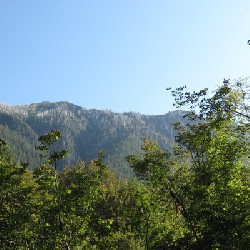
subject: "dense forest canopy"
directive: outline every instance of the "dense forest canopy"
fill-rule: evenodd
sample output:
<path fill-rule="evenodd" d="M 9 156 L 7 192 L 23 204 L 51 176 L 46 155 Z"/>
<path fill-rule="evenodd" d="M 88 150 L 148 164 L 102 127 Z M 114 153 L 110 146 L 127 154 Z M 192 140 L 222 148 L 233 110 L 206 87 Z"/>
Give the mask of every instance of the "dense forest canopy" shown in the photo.
<path fill-rule="evenodd" d="M 0 144 L 0 241 L 1 249 L 201 249 L 248 249 L 250 245 L 250 212 L 249 123 L 249 87 L 245 79 L 234 82 L 226 81 L 214 91 L 211 97 L 207 95 L 207 89 L 191 93 L 185 91 L 185 87 L 172 90 L 176 107 L 190 106 L 190 112 L 186 113 L 187 124 L 177 121 L 175 125 L 176 133 L 176 143 L 173 150 L 163 151 L 156 142 L 146 138 L 138 154 L 127 156 L 127 160 L 136 175 L 135 179 L 119 179 L 108 167 L 103 150 L 89 164 L 79 161 L 64 167 L 62 171 L 57 171 L 58 163 L 70 153 L 65 147 L 55 149 L 54 145 L 60 143 L 64 134 L 56 129 L 39 136 L 36 149 L 40 157 L 39 166 L 30 170 L 26 164 L 17 163 L 7 143 L 1 139 Z"/>

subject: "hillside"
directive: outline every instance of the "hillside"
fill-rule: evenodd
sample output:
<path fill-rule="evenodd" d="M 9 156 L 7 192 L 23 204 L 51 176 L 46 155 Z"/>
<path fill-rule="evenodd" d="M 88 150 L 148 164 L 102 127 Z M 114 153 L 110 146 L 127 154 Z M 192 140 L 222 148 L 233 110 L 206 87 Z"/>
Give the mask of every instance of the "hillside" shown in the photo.
<path fill-rule="evenodd" d="M 44 102 L 27 105 L 19 105 L 13 106 L 0 104 L 0 138 L 8 142 L 11 146 L 19 162 L 29 162 L 31 168 L 36 167 L 38 162 L 38 155 L 34 148 L 37 144 L 37 140 L 39 136 L 53 129 L 60 130 L 63 134 L 64 138 L 59 147 L 69 150 L 69 155 L 63 164 L 71 165 L 78 160 L 82 160 L 88 162 L 92 159 L 96 158 L 99 150 L 105 150 L 106 162 L 121 176 L 128 176 L 132 174 L 124 159 L 128 155 L 140 152 L 140 148 L 144 138 L 148 137 L 152 140 L 156 140 L 161 148 L 164 150 L 170 149 L 174 141 L 174 132 L 172 123 L 176 121 L 183 121 L 183 111 L 176 111 L 163 115 L 144 115 L 132 112 L 126 113 L 115 113 L 111 111 L 103 110 L 88 110 L 79 106 L 66 102 Z"/>

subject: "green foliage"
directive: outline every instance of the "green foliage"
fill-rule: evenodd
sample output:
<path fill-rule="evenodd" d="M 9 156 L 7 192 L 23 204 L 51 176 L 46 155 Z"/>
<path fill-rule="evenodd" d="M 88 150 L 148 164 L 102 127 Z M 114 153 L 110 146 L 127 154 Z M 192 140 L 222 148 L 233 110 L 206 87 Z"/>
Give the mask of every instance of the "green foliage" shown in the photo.
<path fill-rule="evenodd" d="M 38 140 L 40 143 L 40 145 L 36 147 L 36 151 L 37 150 L 41 151 L 40 158 L 44 158 L 46 157 L 48 158 L 45 164 L 50 164 L 54 165 L 56 171 L 56 166 L 57 161 L 63 159 L 61 158 L 65 158 L 67 154 L 67 150 L 63 149 L 60 151 L 56 151 L 54 148 L 53 152 L 51 148 L 61 137 L 62 139 L 62 134 L 60 131 L 56 130 L 51 130 L 50 132 L 46 134 L 39 137 Z"/>
<path fill-rule="evenodd" d="M 62 138 L 62 132 L 53 130 L 40 137 L 37 148 L 44 163 L 33 170 L 27 170 L 27 164 L 17 164 L 6 141 L 0 140 L 0 241 L 1 249 L 129 249 L 229 249 L 248 249 L 250 244 L 250 218 L 249 209 L 250 205 L 249 128 L 249 89 L 245 81 L 231 83 L 227 81 L 216 90 L 211 97 L 207 97 L 207 90 L 192 93 L 184 92 L 184 87 L 172 91 L 177 106 L 190 105 L 192 110 L 186 114 L 187 124 L 175 123 L 175 128 L 177 132 L 175 148 L 169 153 L 164 152 L 157 143 L 146 138 L 138 154 L 127 156 L 128 162 L 135 172 L 137 179 L 118 179 L 116 174 L 110 171 L 105 159 L 104 151 L 100 151 L 97 158 L 88 163 L 78 162 L 69 167 L 65 166 L 60 173 L 57 167 L 59 161 L 66 156 L 67 152 L 60 143 Z M 128 145 L 128 140 L 119 146 L 124 147 Z"/>
<path fill-rule="evenodd" d="M 189 124 L 185 127 L 178 124 L 175 126 L 179 132 L 177 139 L 179 145 L 176 150 L 179 158 L 189 156 L 189 174 L 190 182 L 182 188 L 183 194 L 186 199 L 187 214 L 185 219 L 189 222 L 189 227 L 195 239 L 195 246 L 204 249 L 211 249 L 215 248 L 224 249 L 230 245 L 231 249 L 245 249 L 250 243 L 250 235 L 245 232 L 249 230 L 250 223 L 248 211 L 250 206 L 249 171 L 249 118 L 248 114 L 249 110 L 247 101 L 249 92 L 248 86 L 242 80 L 231 84 L 228 82 L 225 83 L 215 91 L 213 96 L 209 98 L 205 97 L 206 90 L 191 94 L 187 93 L 183 95 L 182 88 L 174 92 L 174 96 L 177 96 L 177 104 L 181 106 L 185 104 L 191 104 L 191 111 L 188 115 L 190 119 L 195 120 L 196 124 Z M 199 107 L 199 112 L 197 115 L 193 109 Z"/>
<path fill-rule="evenodd" d="M 227 249 L 229 245 L 231 249 L 246 249 L 250 244 L 250 236 L 249 232 L 250 224 L 249 209 L 250 205 L 249 148 L 249 89 L 245 81 L 238 81 L 232 84 L 227 81 L 215 91 L 212 97 L 207 97 L 207 89 L 194 93 L 184 92 L 185 87 L 174 90 L 172 94 L 175 98 L 175 105 L 179 107 L 190 105 L 191 111 L 185 115 L 190 121 L 185 125 L 176 122 L 175 127 L 178 133 L 176 137 L 176 146 L 173 150 L 173 154 L 169 156 L 160 150 L 155 143 L 146 140 L 142 148 L 144 152 L 138 156 L 130 156 L 128 159 L 137 176 L 152 190 L 154 195 L 158 194 L 157 201 L 166 204 L 165 213 L 171 218 L 171 208 L 176 210 L 176 217 L 175 221 L 179 226 L 179 231 L 172 232 L 169 244 L 165 243 L 169 248 L 186 249 Z"/>
<path fill-rule="evenodd" d="M 99 156 L 87 166 L 82 162 L 77 163 L 71 168 L 65 167 L 62 172 L 57 172 L 54 165 L 59 158 L 52 158 L 57 151 L 53 147 L 62 134 L 57 131 L 51 131 L 38 139 L 40 144 L 37 148 L 45 160 L 41 166 L 32 171 L 25 170 L 25 166 L 21 166 L 12 163 L 10 153 L 5 142 L 1 141 L 0 151 L 1 155 L 1 223 L 2 227 L 0 232 L 1 246 L 5 249 L 15 248 L 22 249 L 136 249 L 142 249 L 149 244 L 149 226 L 149 221 L 162 220 L 161 210 L 154 215 L 150 206 L 152 193 L 144 186 L 134 181 L 122 180 L 116 178 L 115 174 L 110 172 L 104 160 L 104 151 L 99 152 Z M 154 231 L 151 225 L 150 230 Z"/>
<path fill-rule="evenodd" d="M 29 215 L 31 210 L 30 207 L 29 194 L 33 186 L 33 183 L 30 177 L 30 172 L 25 170 L 25 166 L 20 165 L 15 163 L 10 152 L 8 145 L 2 140 L 0 140 L 0 209 L 0 244 L 2 249 L 14 249 L 22 246 L 24 247 L 26 243 L 29 239 L 29 234 L 30 220 Z M 24 232 L 21 236 L 20 231 Z"/>

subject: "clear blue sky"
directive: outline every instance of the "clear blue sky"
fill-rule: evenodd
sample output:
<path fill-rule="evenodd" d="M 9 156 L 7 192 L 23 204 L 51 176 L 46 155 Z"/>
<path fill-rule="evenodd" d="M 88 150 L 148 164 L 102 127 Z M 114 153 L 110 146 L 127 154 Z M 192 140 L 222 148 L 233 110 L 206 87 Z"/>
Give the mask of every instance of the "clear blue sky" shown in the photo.
<path fill-rule="evenodd" d="M 250 36 L 250 0 L 211 0 L 207 1 L 193 0 L 170 0 L 125 0 L 78 0 L 70 1 L 62 0 L 44 1 L 24 0 L 1 0 L 0 7 L 0 102 L 10 104 L 28 104 L 33 102 L 65 100 L 89 109 L 110 109 L 115 112 L 133 111 L 145 114 L 164 114 L 173 109 L 172 104 L 172 99 L 165 89 L 170 86 L 175 87 L 187 85 L 189 90 L 198 90 L 205 87 L 213 88 L 222 82 L 223 78 L 236 79 L 240 77 L 246 77 L 250 75 L 250 47 L 246 44 Z"/>

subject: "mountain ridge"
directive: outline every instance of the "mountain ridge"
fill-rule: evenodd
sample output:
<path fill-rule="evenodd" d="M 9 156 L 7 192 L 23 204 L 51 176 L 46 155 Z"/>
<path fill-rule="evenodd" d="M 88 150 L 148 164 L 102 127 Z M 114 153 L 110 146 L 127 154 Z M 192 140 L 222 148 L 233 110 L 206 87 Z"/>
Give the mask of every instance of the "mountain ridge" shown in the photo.
<path fill-rule="evenodd" d="M 83 160 L 87 162 L 96 157 L 99 150 L 104 150 L 106 154 L 106 162 L 121 176 L 130 176 L 132 172 L 126 163 L 125 156 L 138 153 L 145 137 L 157 141 L 160 147 L 164 150 L 169 150 L 172 146 L 174 142 L 175 132 L 172 123 L 177 121 L 183 122 L 184 111 L 173 111 L 163 115 L 144 115 L 139 113 L 131 112 L 118 113 L 107 110 L 86 109 L 82 107 L 65 101 L 57 102 L 52 102 L 44 101 L 44 102 L 21 105 L 12 105 L 0 104 L 0 139 L 4 139 L 8 142 L 15 152 L 19 161 L 33 162 L 31 167 L 35 167 L 35 162 L 39 162 L 36 151 L 30 149 L 37 144 L 37 138 L 42 135 L 53 129 L 60 130 L 63 134 L 63 138 L 58 147 L 68 149 L 70 153 L 68 158 L 63 164 L 71 165 L 76 161 Z M 20 135 L 13 142 L 13 134 Z M 26 145 L 25 149 L 22 149 L 22 145 Z M 29 158 L 24 156 L 29 154 Z"/>

